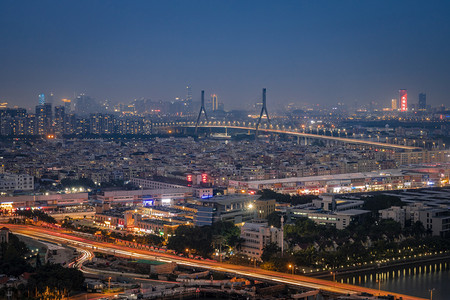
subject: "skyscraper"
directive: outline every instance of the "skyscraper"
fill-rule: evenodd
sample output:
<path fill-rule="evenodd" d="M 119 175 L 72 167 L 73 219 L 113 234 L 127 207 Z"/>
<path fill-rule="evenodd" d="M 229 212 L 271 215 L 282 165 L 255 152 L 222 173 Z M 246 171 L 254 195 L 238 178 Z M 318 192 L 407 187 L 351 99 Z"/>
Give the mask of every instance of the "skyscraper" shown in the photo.
<path fill-rule="evenodd" d="M 211 97 L 212 111 L 217 111 L 219 109 L 219 105 L 218 98 L 216 94 L 212 94 Z"/>
<path fill-rule="evenodd" d="M 101 109 L 97 102 L 93 99 L 85 94 L 81 94 L 75 98 L 75 113 L 78 115 L 82 116 L 86 116 L 92 113 L 96 113 L 100 111 Z"/>
<path fill-rule="evenodd" d="M 71 111 L 71 100 L 69 99 L 62 99 L 62 102 L 64 102 L 64 107 L 65 113 L 70 113 Z"/>
<path fill-rule="evenodd" d="M 65 114 L 65 107 L 63 106 L 55 106 L 54 109 L 54 132 L 56 135 L 60 135 L 64 134 Z"/>
<path fill-rule="evenodd" d="M 400 109 L 403 113 L 404 112 L 408 110 L 407 97 L 407 90 L 405 89 L 400 89 L 399 92 L 400 105 Z"/>
<path fill-rule="evenodd" d="M 45 99 L 45 95 L 43 93 L 39 95 L 39 105 L 44 105 L 46 103 Z"/>
<path fill-rule="evenodd" d="M 398 103 L 397 99 L 392 99 L 391 102 L 391 107 L 393 111 L 397 110 L 398 108 L 397 102 Z"/>
<path fill-rule="evenodd" d="M 192 100 L 192 91 L 191 86 L 186 86 L 186 100 L 187 102 L 191 102 Z"/>
<path fill-rule="evenodd" d="M 35 110 L 36 114 L 36 134 L 41 135 L 46 135 L 52 132 L 52 108 L 51 104 L 47 103 L 42 104 L 44 105 L 37 105 Z"/>
<path fill-rule="evenodd" d="M 424 93 L 420 93 L 419 96 L 418 109 L 421 110 L 426 110 L 426 94 Z"/>

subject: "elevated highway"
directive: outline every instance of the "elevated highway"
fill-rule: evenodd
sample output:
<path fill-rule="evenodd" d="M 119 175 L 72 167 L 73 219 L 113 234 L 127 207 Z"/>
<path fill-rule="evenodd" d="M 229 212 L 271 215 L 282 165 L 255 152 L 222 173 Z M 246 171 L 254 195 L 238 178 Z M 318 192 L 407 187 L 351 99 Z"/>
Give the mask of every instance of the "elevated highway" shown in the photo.
<path fill-rule="evenodd" d="M 51 230 L 34 226 L 14 225 L 8 224 L 8 228 L 15 233 L 21 234 L 38 239 L 42 239 L 59 243 L 69 244 L 78 248 L 97 251 L 131 258 L 148 259 L 156 259 L 161 261 L 174 262 L 178 264 L 222 272 L 260 280 L 268 281 L 317 290 L 344 295 L 350 295 L 363 293 L 367 293 L 375 295 L 392 295 L 399 299 L 408 300 L 425 300 L 422 298 L 395 293 L 335 282 L 318 279 L 300 275 L 294 275 L 264 270 L 257 268 L 227 264 L 209 260 L 197 260 L 184 258 L 169 254 L 140 249 L 132 248 L 126 246 L 91 240 L 76 236 L 64 233 L 59 230 Z"/>
<path fill-rule="evenodd" d="M 252 126 L 238 125 L 236 123 L 228 122 L 206 122 L 198 124 L 197 128 L 215 128 L 225 130 L 231 129 L 233 130 L 254 131 L 258 130 L 258 132 L 281 134 L 291 135 L 308 139 L 316 139 L 328 141 L 332 141 L 340 143 L 349 144 L 362 145 L 372 147 L 377 147 L 381 149 L 389 149 L 407 151 L 416 151 L 421 150 L 423 148 L 404 145 L 379 142 L 345 137 L 339 137 L 316 134 L 308 133 L 293 129 L 280 129 L 275 126 L 275 129 L 272 125 L 268 127 L 261 127 L 257 128 Z M 171 123 L 154 123 L 154 127 L 159 128 L 167 127 L 174 128 L 195 128 L 196 126 L 194 122 L 173 122 Z"/>

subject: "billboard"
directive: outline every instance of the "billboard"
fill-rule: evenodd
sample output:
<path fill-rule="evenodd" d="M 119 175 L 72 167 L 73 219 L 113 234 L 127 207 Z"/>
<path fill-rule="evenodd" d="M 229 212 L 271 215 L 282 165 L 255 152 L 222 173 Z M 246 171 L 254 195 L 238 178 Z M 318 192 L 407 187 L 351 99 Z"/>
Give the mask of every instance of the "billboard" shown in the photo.
<path fill-rule="evenodd" d="M 143 206 L 146 207 L 150 206 L 154 206 L 154 200 L 152 196 L 150 195 L 144 195 L 142 196 L 143 202 Z"/>

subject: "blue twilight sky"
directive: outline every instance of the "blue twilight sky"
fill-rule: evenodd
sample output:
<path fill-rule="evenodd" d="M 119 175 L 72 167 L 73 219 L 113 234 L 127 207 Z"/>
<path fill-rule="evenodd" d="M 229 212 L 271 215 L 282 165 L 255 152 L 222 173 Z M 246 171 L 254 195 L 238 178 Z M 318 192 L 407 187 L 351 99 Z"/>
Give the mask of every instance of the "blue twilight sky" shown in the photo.
<path fill-rule="evenodd" d="M 267 87 L 268 107 L 292 102 L 303 103 L 334 104 L 340 101 L 348 104 L 378 102 L 387 106 L 392 98 L 398 97 L 398 88 L 408 89 L 409 103 L 416 103 L 420 92 L 426 92 L 428 102 L 433 105 L 450 105 L 450 1 L 244 1 L 216 0 L 200 1 L 158 1 L 38 0 L 0 0 L 0 100 L 15 105 L 31 107 L 37 104 L 39 93 L 55 92 L 54 104 L 60 104 L 59 99 L 84 92 L 99 100 L 110 99 L 113 103 L 124 102 L 143 97 L 155 100 L 172 100 L 176 97 L 184 97 L 186 84 L 191 85 L 194 99 L 199 98 L 201 88 L 208 94 L 216 93 L 227 109 L 243 107 L 259 99 L 263 87 Z"/>

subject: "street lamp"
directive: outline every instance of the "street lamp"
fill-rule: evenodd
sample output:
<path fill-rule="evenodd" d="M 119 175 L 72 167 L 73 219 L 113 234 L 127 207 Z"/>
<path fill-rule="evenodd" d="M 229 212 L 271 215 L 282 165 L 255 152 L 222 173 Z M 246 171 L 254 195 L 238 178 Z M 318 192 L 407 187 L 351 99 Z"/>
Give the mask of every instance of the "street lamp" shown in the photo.
<path fill-rule="evenodd" d="M 289 264 L 288 267 L 290 269 L 292 269 L 292 275 L 294 275 L 295 265 Z"/>

